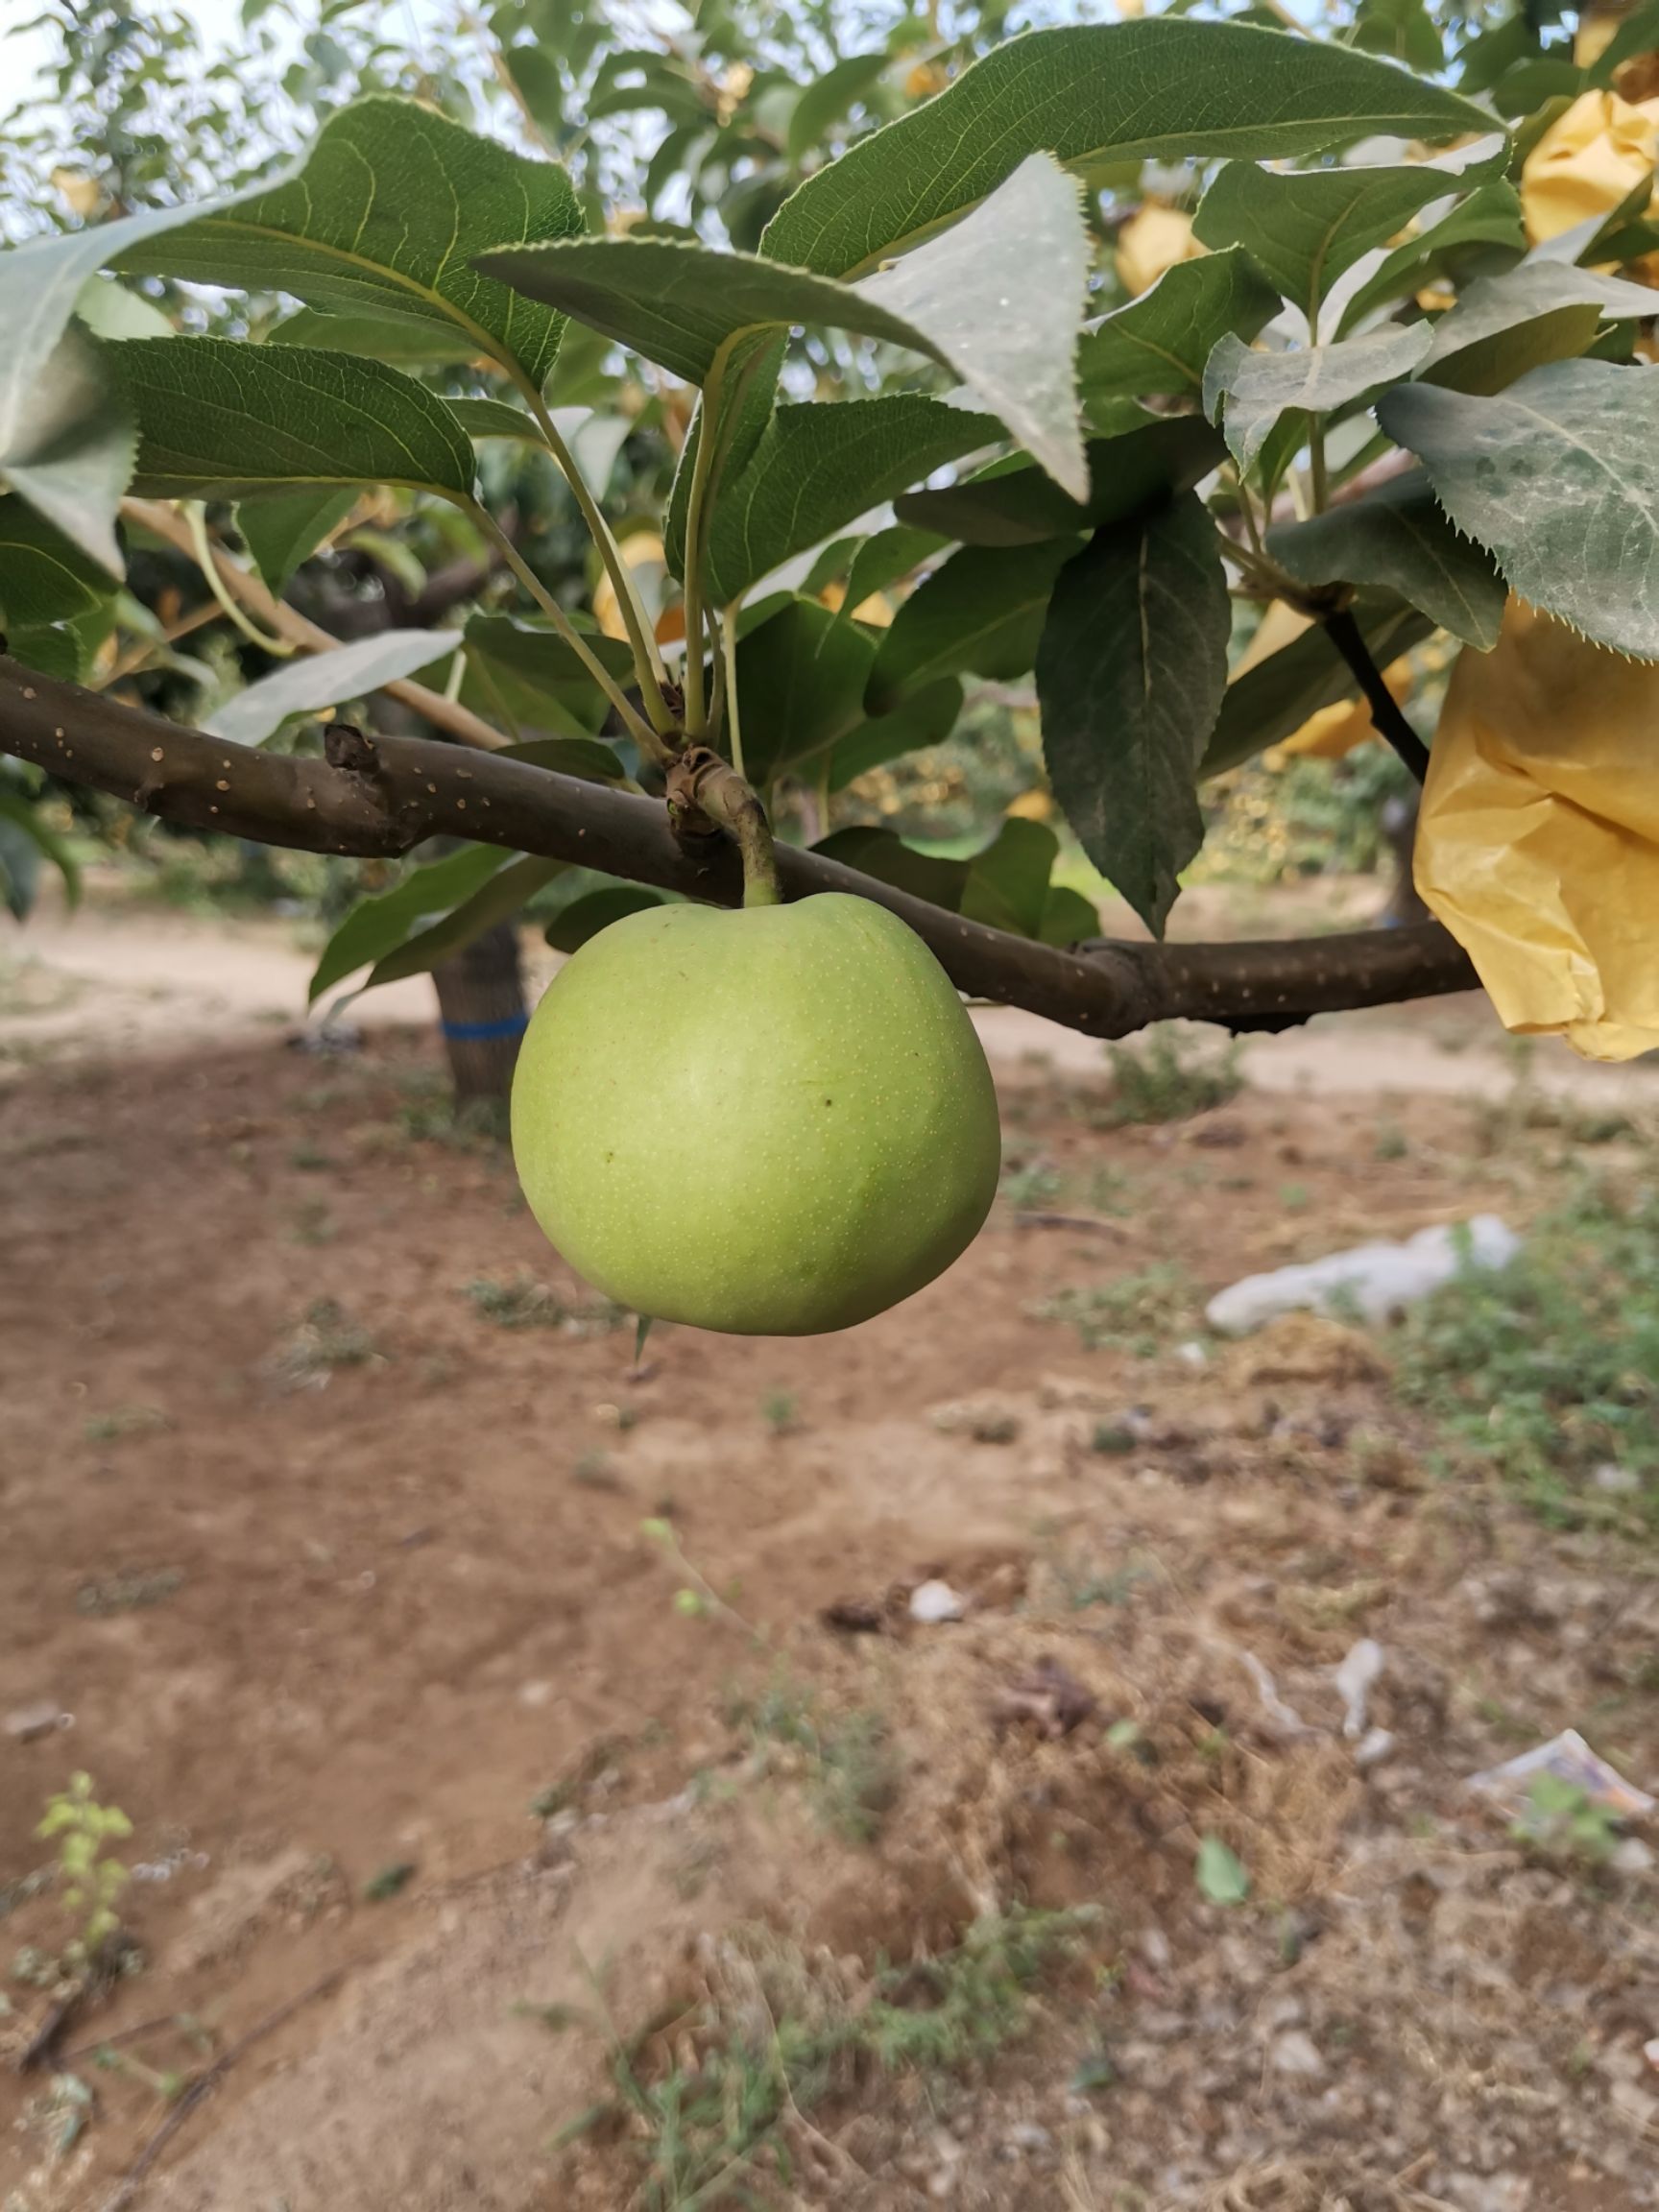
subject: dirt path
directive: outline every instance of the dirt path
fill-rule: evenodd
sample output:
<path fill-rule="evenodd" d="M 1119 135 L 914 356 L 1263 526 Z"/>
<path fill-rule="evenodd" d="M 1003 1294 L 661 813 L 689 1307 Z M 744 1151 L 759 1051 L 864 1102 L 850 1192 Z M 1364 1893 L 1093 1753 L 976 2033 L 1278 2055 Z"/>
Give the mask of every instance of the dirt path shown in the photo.
<path fill-rule="evenodd" d="M 91 2064 L 97 2036 L 158 2019 L 130 2053 L 150 2069 L 201 2065 L 178 2015 L 228 2044 L 334 1973 L 180 2128 L 139 2212 L 620 2212 L 639 2186 L 637 2124 L 552 2152 L 553 2131 L 606 2087 L 601 2029 L 556 2035 L 525 2005 L 678 2022 L 637 2063 L 683 2089 L 719 2025 L 799 2004 L 812 1959 L 866 1989 L 878 1959 L 948 1951 L 979 1913 L 1086 1905 L 1103 1915 L 1019 2048 L 952 2083 L 851 2071 L 795 2144 L 796 2203 L 1018 2212 L 1139 2204 L 1300 2212 L 1343 2200 L 1370 2212 L 1627 2212 L 1653 2205 L 1658 1949 L 1652 1872 L 1592 1881 L 1531 1862 L 1462 1790 L 1469 1773 L 1570 1724 L 1635 1779 L 1659 1783 L 1659 1597 L 1642 1563 L 1585 1535 L 1547 1531 L 1479 1483 L 1444 1484 L 1376 1349 L 1333 1328 L 1192 1355 L 1197 1302 L 1238 1273 L 1493 1207 L 1522 1220 L 1562 1189 L 1564 1146 L 1550 1133 L 1499 1155 L 1479 1102 L 1251 1090 L 1220 1113 L 1170 1127 L 1103 1129 L 1098 1055 L 1041 1068 L 1032 1032 L 994 1016 L 1012 1164 L 1038 1166 L 1091 1231 L 1026 1227 L 1006 1206 L 947 1279 L 866 1328 L 799 1345 L 662 1333 L 632 1383 L 627 1336 L 560 1266 L 524 1214 L 502 1156 L 453 1142 L 426 1034 L 375 1029 L 363 1055 L 325 1064 L 281 1049 L 275 1021 L 212 1052 L 44 1056 L 0 1092 L 6 1266 L 0 1270 L 0 1715 L 53 1703 L 67 1729 L 0 1742 L 0 1888 L 8 1948 L 63 1940 L 61 1902 L 6 1889 L 40 1866 L 40 1804 L 80 1765 L 134 1821 L 127 1912 L 150 1963 L 65 2045 L 97 2104 L 93 2126 L 55 2160 L 51 2086 L 0 2080 L 0 2201 L 12 2212 L 93 2212 L 163 2114 L 147 2075 Z M 1370 1715 L 1393 1748 L 1359 1770 L 1333 1675 L 1362 1634 L 1388 1654 Z M 1071 1735 L 995 1718 L 1054 1658 L 1095 1702 Z M 156 931 L 101 960 L 76 940 L 92 995 L 156 988 Z M 1202 1836 L 1225 1839 L 1250 1874 L 1245 1906 L 1206 1904 L 1192 1874 Z M 972 1600 L 959 1625 L 910 1626 L 903 1594 L 934 1574 Z M 263 1003 L 276 1008 L 303 964 L 263 932 Z M 762 1999 L 736 1930 L 773 1930 Z M 821 1617 L 851 1599 L 882 1633 L 846 1635 Z M 1645 1175 L 1646 1153 L 1618 1143 L 1597 1155 L 1610 1174 Z M 221 1035 L 247 1003 L 225 980 Z"/>

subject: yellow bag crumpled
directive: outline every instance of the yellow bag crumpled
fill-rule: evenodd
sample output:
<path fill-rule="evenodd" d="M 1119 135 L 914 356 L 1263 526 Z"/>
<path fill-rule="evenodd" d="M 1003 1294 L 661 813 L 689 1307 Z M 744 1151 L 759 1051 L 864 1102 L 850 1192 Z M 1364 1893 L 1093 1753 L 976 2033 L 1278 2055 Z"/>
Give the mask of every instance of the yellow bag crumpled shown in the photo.
<path fill-rule="evenodd" d="M 1192 217 L 1177 209 L 1149 201 L 1122 226 L 1117 236 L 1115 261 L 1118 276 L 1126 294 L 1133 299 L 1146 291 L 1169 269 L 1182 261 L 1203 256 L 1207 250 L 1192 235 Z"/>
<path fill-rule="evenodd" d="M 1659 1046 L 1659 663 L 1634 661 L 1591 644 L 1567 626 L 1511 598 L 1498 645 L 1486 655 L 1465 647 L 1453 672 L 1431 751 L 1416 838 L 1414 875 L 1419 895 L 1468 952 L 1506 1028 L 1519 1034 L 1560 1034 L 1584 1058 L 1618 1062 Z"/>
<path fill-rule="evenodd" d="M 1653 174 L 1659 144 L 1659 99 L 1634 105 L 1606 90 L 1581 93 L 1542 136 L 1524 163 L 1521 193 L 1526 232 L 1530 244 L 1539 245 L 1596 216 L 1606 216 Z"/>

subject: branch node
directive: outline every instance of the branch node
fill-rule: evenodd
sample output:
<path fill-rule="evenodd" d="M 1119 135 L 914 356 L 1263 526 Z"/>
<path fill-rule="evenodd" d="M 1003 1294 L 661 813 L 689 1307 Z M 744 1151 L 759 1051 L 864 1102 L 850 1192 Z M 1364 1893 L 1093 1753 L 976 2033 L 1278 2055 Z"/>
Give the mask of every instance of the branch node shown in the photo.
<path fill-rule="evenodd" d="M 374 740 L 354 725 L 335 723 L 325 727 L 324 738 L 325 757 L 331 767 L 358 774 L 374 775 L 379 774 L 379 761 Z"/>

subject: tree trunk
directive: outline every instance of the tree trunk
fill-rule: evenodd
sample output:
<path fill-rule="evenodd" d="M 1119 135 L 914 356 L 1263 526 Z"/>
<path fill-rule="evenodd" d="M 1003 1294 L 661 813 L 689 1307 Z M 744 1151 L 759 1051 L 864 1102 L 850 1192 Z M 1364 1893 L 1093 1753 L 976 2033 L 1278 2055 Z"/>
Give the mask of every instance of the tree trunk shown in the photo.
<path fill-rule="evenodd" d="M 1382 818 L 1383 836 L 1395 862 L 1394 885 L 1389 902 L 1379 919 L 1383 926 L 1392 927 L 1417 924 L 1429 918 L 1429 910 L 1416 891 L 1413 877 L 1413 854 L 1419 807 L 1416 794 L 1407 798 L 1391 799 L 1384 804 Z"/>
<path fill-rule="evenodd" d="M 453 957 L 436 965 L 432 972 L 439 1001 L 441 1025 L 458 1109 L 479 1099 L 505 1103 L 527 1019 L 517 932 L 510 922 L 493 926 Z"/>

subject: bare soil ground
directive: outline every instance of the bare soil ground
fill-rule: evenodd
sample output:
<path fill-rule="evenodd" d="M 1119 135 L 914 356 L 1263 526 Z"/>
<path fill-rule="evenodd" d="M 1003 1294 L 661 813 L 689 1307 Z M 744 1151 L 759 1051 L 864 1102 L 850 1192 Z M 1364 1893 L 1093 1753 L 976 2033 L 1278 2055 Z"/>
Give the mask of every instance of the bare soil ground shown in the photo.
<path fill-rule="evenodd" d="M 448 1127 L 429 1037 L 389 1028 L 334 1062 L 287 1049 L 274 1022 L 173 1054 L 35 1044 L 0 1093 L 0 1718 L 49 1701 L 66 1725 L 0 1746 L 0 1903 L 5 1949 L 60 1946 L 69 1928 L 33 1829 L 77 1767 L 134 1821 L 123 1911 L 147 1963 L 60 2039 L 57 2073 L 0 2074 L 0 2202 L 11 2212 L 442 2212 L 758 2204 L 1214 2212 L 1630 2212 L 1659 2200 L 1659 1879 L 1541 1860 L 1465 1790 L 1468 1775 L 1570 1725 L 1636 1782 L 1659 1787 L 1659 1585 L 1652 1556 L 1611 1534 L 1550 1530 L 1472 1475 L 1451 1475 L 1390 1386 L 1388 1339 L 1300 1320 L 1200 1356 L 1193 1316 L 1206 1294 L 1244 1272 L 1491 1208 L 1521 1226 L 1565 1189 L 1574 1147 L 1467 1096 L 1366 1092 L 1456 1010 L 1350 1033 L 1356 1092 L 1251 1088 L 1218 1111 L 1166 1127 L 1099 1128 L 1100 1061 L 994 1020 L 1011 1161 L 1068 1226 L 1035 1226 L 1006 1201 L 958 1268 L 913 1302 L 855 1332 L 801 1344 L 660 1333 L 635 1379 L 631 1335 L 563 1269 L 522 1210 L 505 1155 Z M 870 2017 L 874 1998 L 957 2032 L 948 2067 L 848 2053 L 743 2155 L 696 2115 L 665 2150 L 661 2116 L 735 2047 L 763 2088 L 805 2023 Z M 999 1951 L 965 1982 L 963 1939 L 1088 1907 L 1040 1973 Z M 1362 1768 L 1334 1674 L 1364 1636 L 1386 1653 L 1365 1719 L 1394 1741 Z M 1043 1303 L 1134 1280 L 1137 1310 L 1094 1349 Z M 1208 1902 L 1193 1870 L 1206 1837 L 1237 1854 L 1249 1898 Z M 906 1595 L 934 1575 L 971 1600 L 964 1621 L 917 1625 Z M 58 2155 L 64 2077 L 92 2091 L 92 2122 Z M 14 1982 L 0 2036 L 20 2050 L 45 2000 Z M 621 2083 L 623 2106 L 560 2148 L 558 2131 Z M 204 2093 L 169 2103 L 156 2088 L 229 2055 Z M 1601 1148 L 1613 1176 L 1644 1177 L 1652 1153 L 1629 1142 Z M 169 2119 L 178 2124 L 133 2192 L 118 2184 Z"/>

